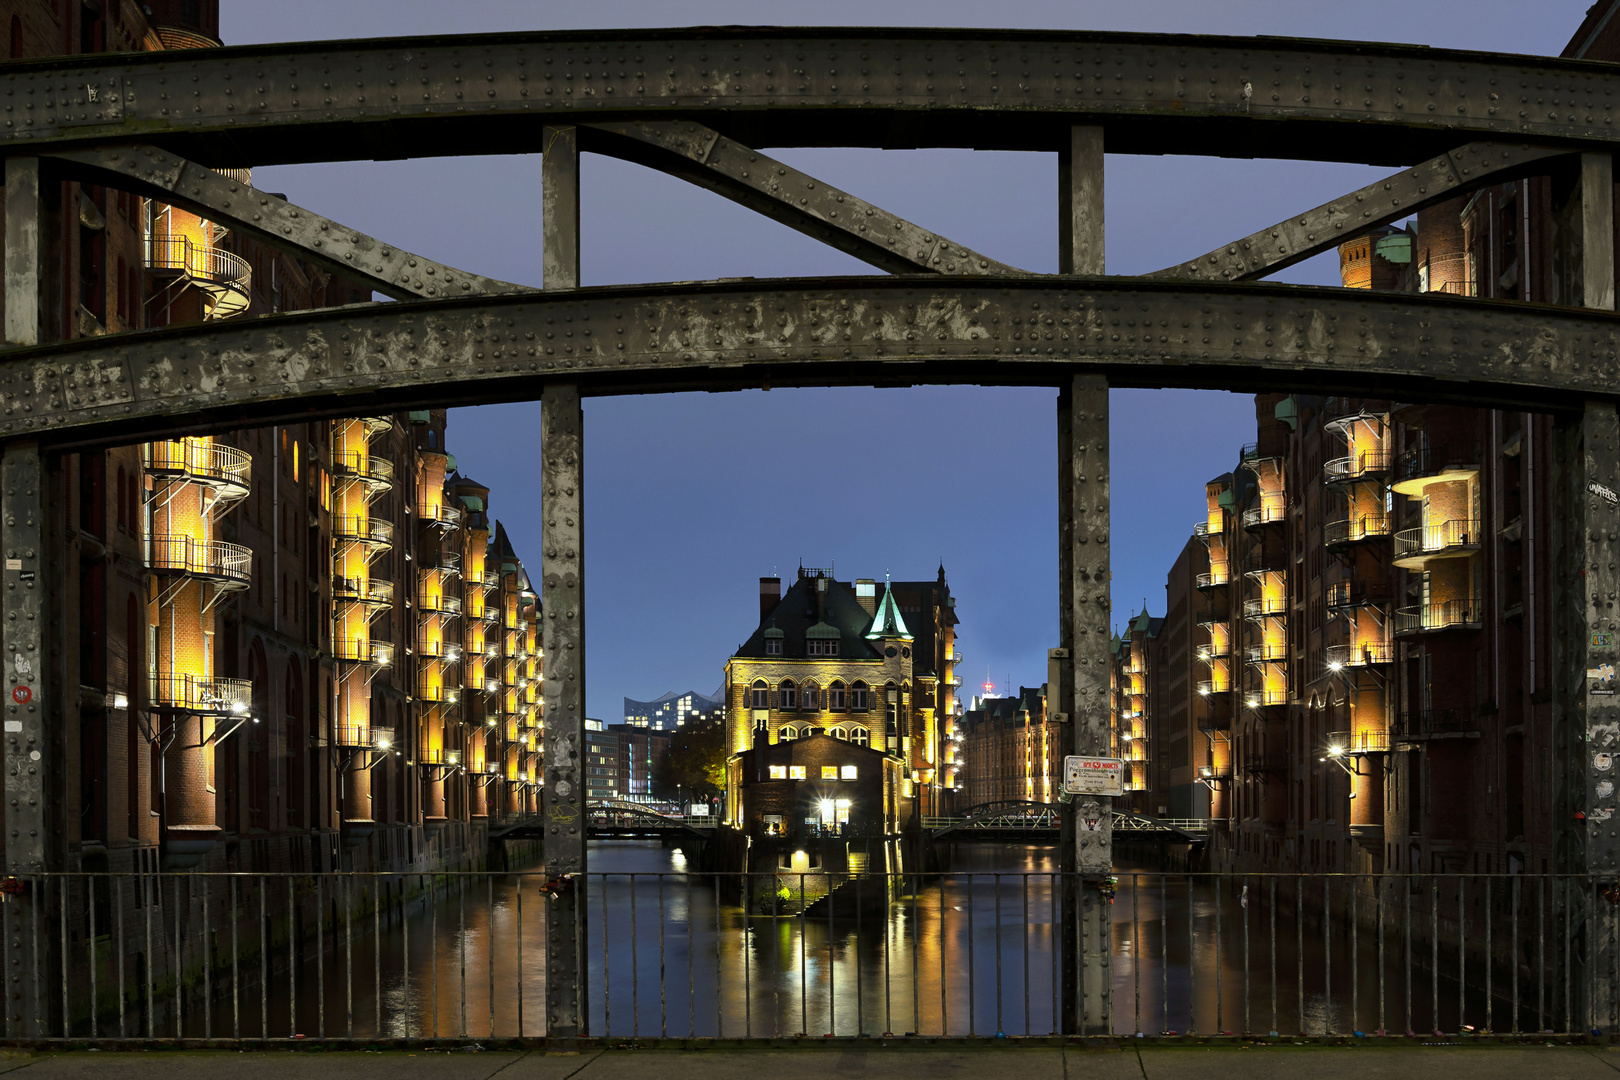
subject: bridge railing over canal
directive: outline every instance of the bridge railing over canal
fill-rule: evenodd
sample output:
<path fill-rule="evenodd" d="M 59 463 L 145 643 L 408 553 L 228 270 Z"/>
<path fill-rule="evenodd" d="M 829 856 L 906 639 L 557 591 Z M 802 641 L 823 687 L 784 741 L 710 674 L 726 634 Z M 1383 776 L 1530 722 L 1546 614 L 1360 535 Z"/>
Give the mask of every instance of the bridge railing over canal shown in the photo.
<path fill-rule="evenodd" d="M 1368 1036 L 1492 1031 L 1565 1034 L 1616 1031 L 1613 1009 L 1593 1010 L 1598 983 L 1614 975 L 1588 964 L 1581 942 L 1620 933 L 1620 893 L 1596 877 L 1535 875 L 1243 875 L 1124 873 L 1103 884 L 1060 873 L 836 874 L 767 869 L 753 874 L 598 873 L 552 882 L 542 873 L 60 875 L 14 878 L 29 911 L 21 936 L 0 938 L 0 959 L 11 983 L 0 1036 L 17 1041 L 199 1040 L 214 1043 L 395 1040 L 463 1042 L 544 1037 L 548 995 L 579 994 L 587 1038 L 1045 1037 L 1063 1030 L 1062 924 L 1102 906 L 1109 933 L 1081 947 L 1107 958 L 1107 1028 L 1120 1035 Z M 576 892 L 582 985 L 548 984 L 547 962 L 559 892 Z"/>

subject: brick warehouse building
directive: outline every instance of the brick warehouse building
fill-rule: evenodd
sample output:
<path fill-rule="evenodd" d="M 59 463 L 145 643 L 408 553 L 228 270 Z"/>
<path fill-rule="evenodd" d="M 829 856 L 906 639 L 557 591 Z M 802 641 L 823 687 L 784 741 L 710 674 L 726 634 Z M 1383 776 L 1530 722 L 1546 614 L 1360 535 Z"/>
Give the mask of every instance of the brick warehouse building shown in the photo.
<path fill-rule="evenodd" d="M 219 870 L 430 869 L 483 857 L 482 822 L 537 809 L 540 728 L 538 606 L 519 557 L 489 513 L 489 491 L 459 473 L 446 445 L 445 412 L 437 410 L 287 425 L 67 455 L 56 478 L 70 510 L 68 602 L 77 612 L 78 647 L 58 659 L 79 695 L 68 707 L 64 867 L 114 871 L 190 867 Z M 346 303 L 371 294 L 181 210 L 101 186 L 56 184 L 63 263 L 47 321 L 62 339 Z M 66 4 L 5 0 L 0 9 L 10 57 L 217 45 L 217 2 Z"/>

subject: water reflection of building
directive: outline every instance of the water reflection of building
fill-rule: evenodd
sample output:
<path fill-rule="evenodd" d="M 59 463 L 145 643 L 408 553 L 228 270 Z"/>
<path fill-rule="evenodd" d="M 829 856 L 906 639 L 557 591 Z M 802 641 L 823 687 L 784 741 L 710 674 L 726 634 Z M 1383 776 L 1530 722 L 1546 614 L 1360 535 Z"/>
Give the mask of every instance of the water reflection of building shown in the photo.
<path fill-rule="evenodd" d="M 950 789 L 956 778 L 954 607 L 941 570 L 935 583 L 884 583 L 862 578 L 852 584 L 836 580 L 829 571 L 804 568 L 784 596 L 777 578 L 761 578 L 760 623 L 726 667 L 727 821 L 757 825 L 760 814 L 748 804 L 755 778 L 744 766 L 744 755 L 759 748 L 821 734 L 875 751 L 881 761 L 883 818 L 904 821 L 913 811 L 937 812 L 943 788 Z M 873 816 L 862 828 L 879 826 L 879 806 L 872 806 Z"/>

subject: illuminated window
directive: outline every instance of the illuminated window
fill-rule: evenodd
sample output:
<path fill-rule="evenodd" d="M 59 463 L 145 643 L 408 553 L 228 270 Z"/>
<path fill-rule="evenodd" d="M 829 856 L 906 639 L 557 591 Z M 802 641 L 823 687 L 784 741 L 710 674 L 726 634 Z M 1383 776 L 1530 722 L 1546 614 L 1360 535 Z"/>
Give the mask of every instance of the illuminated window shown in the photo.
<path fill-rule="evenodd" d="M 837 739 L 844 740 L 848 737 L 846 730 L 841 727 L 834 727 L 828 731 L 828 734 Z"/>
<path fill-rule="evenodd" d="M 768 684 L 762 680 L 757 680 L 751 688 L 751 707 L 755 709 L 767 709 L 769 705 L 769 693 Z"/>
<path fill-rule="evenodd" d="M 869 746 L 869 734 L 868 729 L 861 727 L 855 727 L 850 730 L 849 739 L 853 744 L 861 746 Z"/>
<path fill-rule="evenodd" d="M 789 766 L 789 778 L 795 780 L 804 780 L 807 778 L 806 771 L 806 767 L 801 765 Z"/>
<path fill-rule="evenodd" d="M 787 767 L 779 765 L 771 765 L 769 768 L 769 778 L 773 780 L 787 779 Z"/>
<path fill-rule="evenodd" d="M 837 780 L 839 777 L 839 767 L 835 765 L 823 765 L 821 768 L 821 780 Z"/>
<path fill-rule="evenodd" d="M 853 781 L 857 779 L 857 766 L 853 765 L 844 765 L 840 767 L 840 779 L 847 781 Z"/>

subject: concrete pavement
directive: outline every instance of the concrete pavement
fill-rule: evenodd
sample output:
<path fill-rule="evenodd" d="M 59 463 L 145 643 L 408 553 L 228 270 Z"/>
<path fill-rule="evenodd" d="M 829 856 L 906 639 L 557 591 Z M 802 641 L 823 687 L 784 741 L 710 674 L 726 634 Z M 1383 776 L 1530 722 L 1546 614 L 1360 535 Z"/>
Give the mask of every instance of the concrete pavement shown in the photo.
<path fill-rule="evenodd" d="M 1415 1077 L 1427 1080 L 1614 1080 L 1620 1073 L 1620 1047 L 1503 1045 L 1460 1047 L 1387 1046 L 1130 1046 L 1120 1049 L 1006 1047 L 991 1045 L 961 1049 L 869 1048 L 654 1050 L 613 1049 L 564 1055 L 535 1051 L 152 1051 L 0 1051 L 0 1074 L 18 1073 L 10 1080 L 218 1080 L 226 1072 L 235 1080 L 375 1080 L 422 1077 L 437 1080 L 649 1080 L 752 1080 L 757 1077 L 814 1077 L 835 1080 L 1253 1080 L 1365 1080 L 1369 1077 Z"/>

